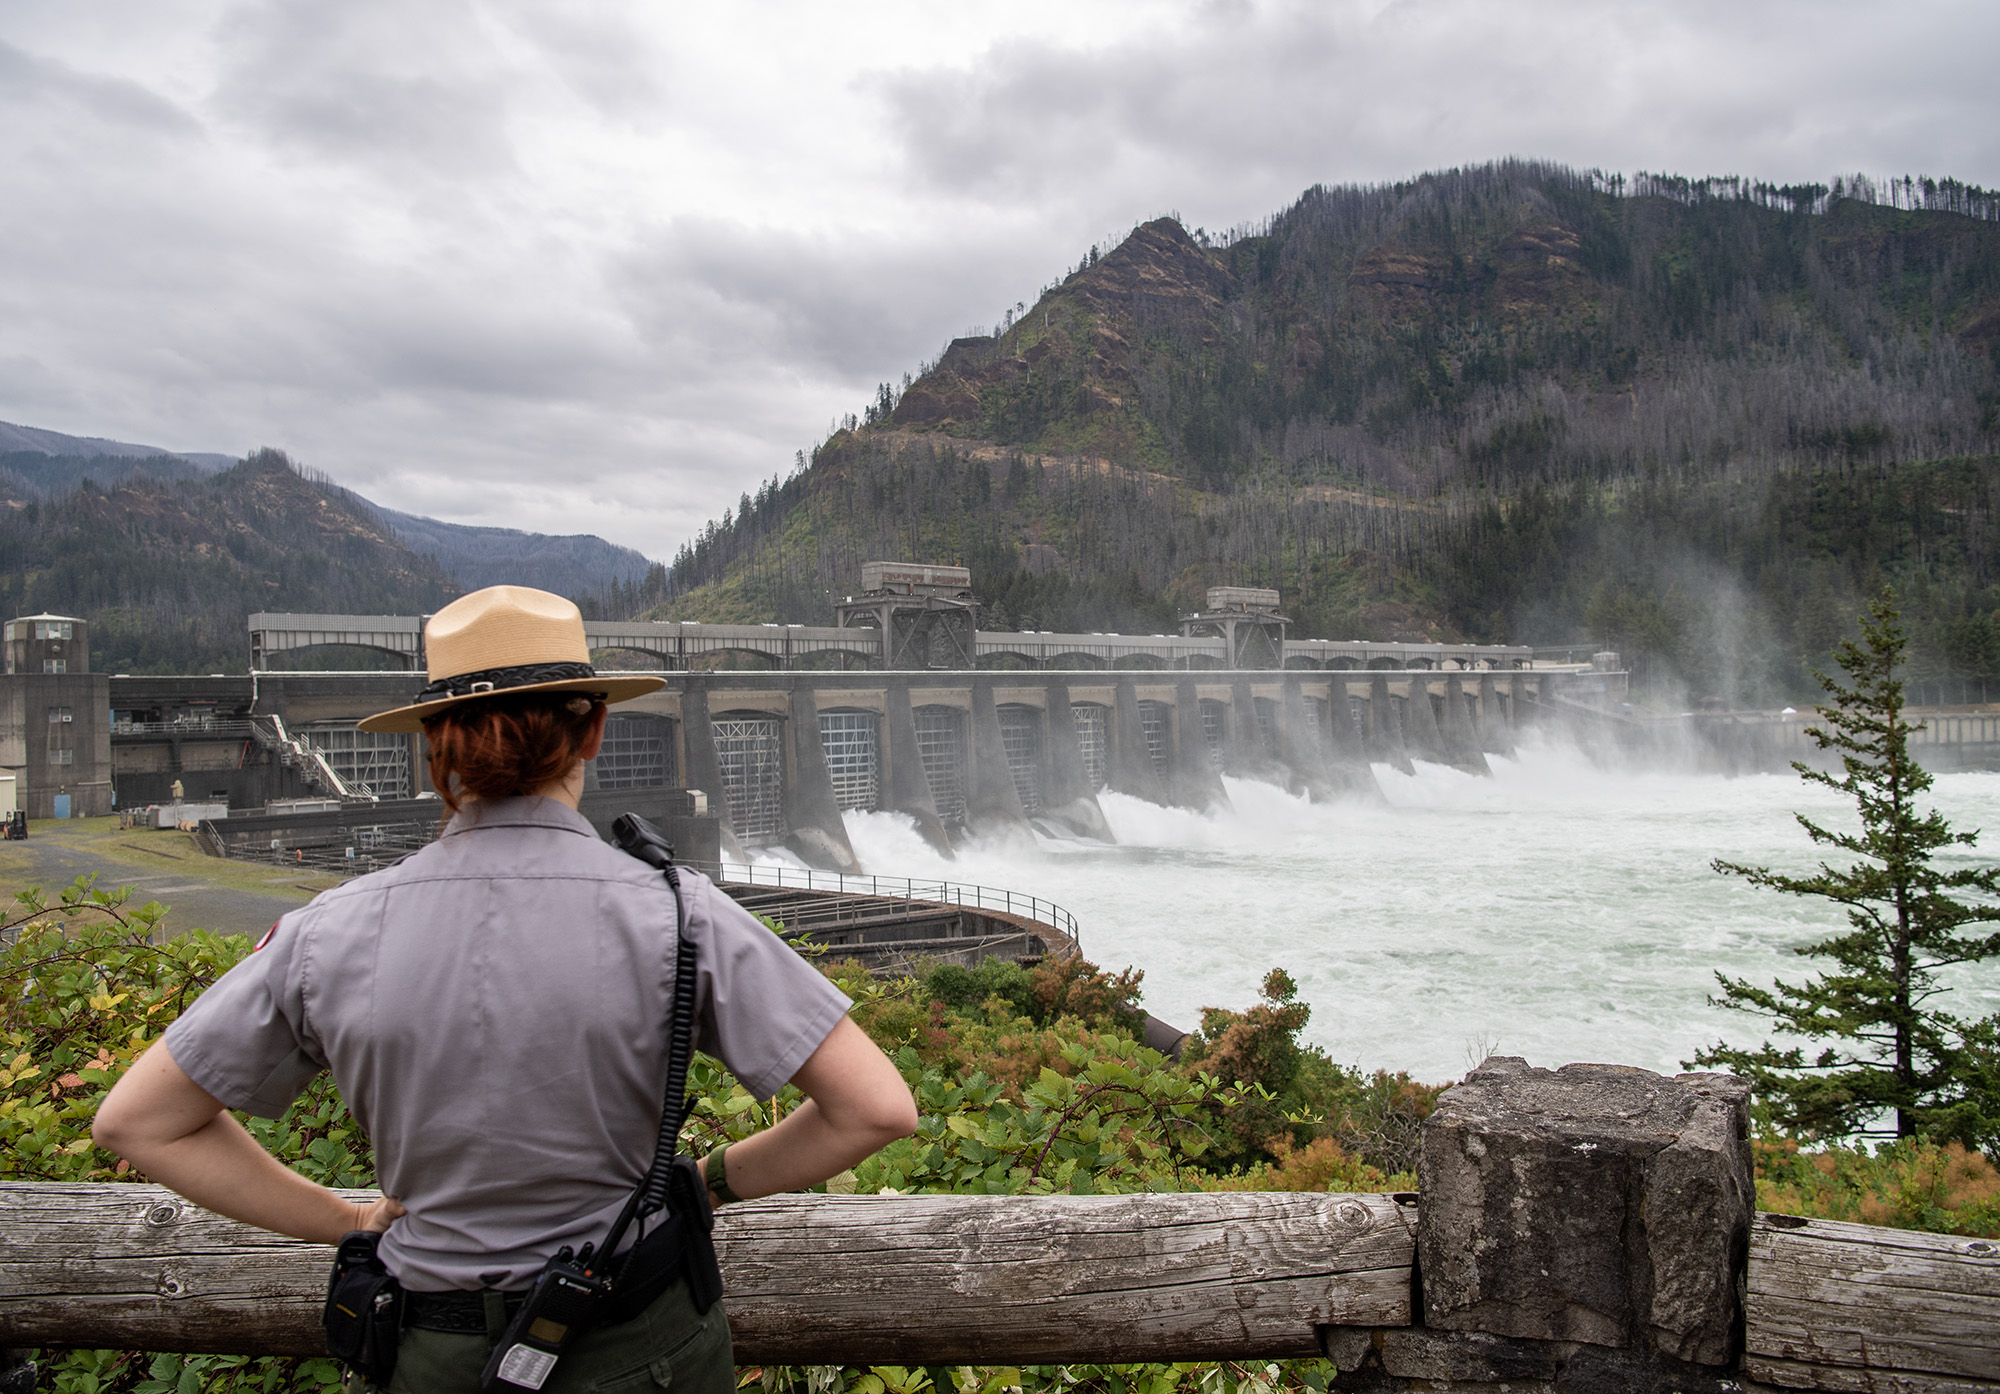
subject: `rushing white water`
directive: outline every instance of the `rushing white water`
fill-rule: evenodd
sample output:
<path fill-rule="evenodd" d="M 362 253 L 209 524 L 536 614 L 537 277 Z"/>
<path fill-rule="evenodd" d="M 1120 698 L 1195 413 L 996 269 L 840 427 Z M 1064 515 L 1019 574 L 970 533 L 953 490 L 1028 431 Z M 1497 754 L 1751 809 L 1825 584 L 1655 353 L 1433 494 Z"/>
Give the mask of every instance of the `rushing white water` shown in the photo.
<path fill-rule="evenodd" d="M 1608 771 L 1567 750 L 1546 748 L 1495 762 L 1491 780 L 1421 763 L 1414 778 L 1376 768 L 1389 806 L 1314 805 L 1267 784 L 1228 780 L 1233 811 L 1201 816 L 1107 793 L 1100 800 L 1119 845 L 1051 838 L 963 847 L 956 862 L 943 861 L 898 814 L 849 814 L 846 828 L 865 866 L 880 875 L 935 877 L 1025 891 L 1060 903 L 1078 916 L 1085 954 L 1104 966 L 1144 968 L 1147 1009 L 1186 1029 L 1205 1005 L 1250 1006 L 1268 969 L 1287 968 L 1314 1010 L 1306 1035 L 1343 1063 L 1401 1069 L 1435 1082 L 1460 1076 L 1476 1044 L 1546 1065 L 1593 1059 L 1674 1071 L 1704 1043 L 1763 1039 L 1761 1020 L 1706 1005 L 1716 969 L 1758 981 L 1804 978 L 1813 964 L 1787 951 L 1843 923 L 1833 906 L 1755 888 L 1709 869 L 1715 857 L 1803 872 L 1816 858 L 1792 811 L 1841 827 L 1853 823 L 1840 798 L 1788 774 L 1735 778 Z M 1940 775 L 1933 798 L 1956 827 L 1991 831 L 1970 857 L 2000 857 L 2000 774 Z M 2000 963 L 1959 971 L 1942 1005 L 1966 1017 L 2000 1012 Z"/>

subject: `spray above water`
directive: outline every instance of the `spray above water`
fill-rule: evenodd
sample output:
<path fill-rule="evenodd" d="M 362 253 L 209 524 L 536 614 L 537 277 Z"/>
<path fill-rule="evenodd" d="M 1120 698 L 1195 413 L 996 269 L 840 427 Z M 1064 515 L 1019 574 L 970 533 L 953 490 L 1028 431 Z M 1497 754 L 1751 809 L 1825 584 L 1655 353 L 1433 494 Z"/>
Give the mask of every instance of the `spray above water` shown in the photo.
<path fill-rule="evenodd" d="M 1717 970 L 1761 981 L 1798 971 L 1790 949 L 1833 924 L 1820 906 L 1780 904 L 1708 870 L 1714 857 L 1805 868 L 1813 852 L 1791 817 L 1797 809 L 1838 822 L 1841 811 L 1789 774 L 1737 778 L 1605 770 L 1565 746 L 1533 746 L 1493 762 L 1491 779 L 1419 761 L 1412 776 L 1376 766 L 1386 802 L 1313 803 L 1274 785 L 1228 778 L 1229 810 L 1170 809 L 1107 791 L 1098 797 L 1116 844 L 1038 831 L 1001 842 L 968 841 L 947 861 L 898 813 L 847 813 L 844 824 L 858 856 L 873 873 L 1004 887 L 1055 901 L 1077 916 L 1088 956 L 1107 967 L 1144 969 L 1146 1008 L 1176 1026 L 1193 1027 L 1203 1006 L 1247 1007 L 1272 966 L 1290 971 L 1314 1013 L 1305 1035 L 1342 1063 L 1404 1070 L 1433 1082 L 1460 1076 L 1469 1040 L 1496 1040 L 1540 1066 L 1594 1059 L 1671 1071 L 1737 1023 L 1706 1003 Z M 2000 774 L 1941 775 L 1937 801 L 1957 824 L 2000 830 Z M 2000 976 L 1991 967 L 1953 979 L 1962 1015 L 2000 1012 Z"/>

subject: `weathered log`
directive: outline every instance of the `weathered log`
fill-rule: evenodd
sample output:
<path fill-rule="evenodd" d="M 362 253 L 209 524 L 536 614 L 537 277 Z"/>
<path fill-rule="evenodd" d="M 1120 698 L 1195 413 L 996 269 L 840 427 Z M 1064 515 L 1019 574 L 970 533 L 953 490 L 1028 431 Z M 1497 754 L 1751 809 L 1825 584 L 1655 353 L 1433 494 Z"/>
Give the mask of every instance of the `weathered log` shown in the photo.
<path fill-rule="evenodd" d="M 2000 1390 L 2000 1242 L 1783 1216 L 1759 1215 L 1751 1231 L 1747 1277 L 1744 1371 L 1754 1379 L 1789 1388 L 1917 1394 L 1921 1391 Z"/>
<path fill-rule="evenodd" d="M 1951 1376 L 1933 1376 L 1901 1371 L 1870 1370 L 1761 1358 L 1753 1362 L 1758 1373 L 1754 1379 L 1746 1378 L 1745 1388 L 1761 1392 L 1776 1389 L 1805 1389 L 1833 1394 L 2000 1394 L 2000 1382 Z"/>
<path fill-rule="evenodd" d="M 1309 1356 L 1317 1354 L 1319 1325 L 1397 1326 L 1410 1322 L 1415 1214 L 1383 1195 L 1235 1193 L 1072 1197 L 777 1197 L 728 1207 L 715 1226 L 739 1361 L 811 1363 L 1084 1362 Z M 0 1183 L 0 1346 L 71 1345 L 217 1353 L 320 1354 L 319 1310 L 331 1251 L 224 1220 L 157 1187 L 140 1185 Z"/>

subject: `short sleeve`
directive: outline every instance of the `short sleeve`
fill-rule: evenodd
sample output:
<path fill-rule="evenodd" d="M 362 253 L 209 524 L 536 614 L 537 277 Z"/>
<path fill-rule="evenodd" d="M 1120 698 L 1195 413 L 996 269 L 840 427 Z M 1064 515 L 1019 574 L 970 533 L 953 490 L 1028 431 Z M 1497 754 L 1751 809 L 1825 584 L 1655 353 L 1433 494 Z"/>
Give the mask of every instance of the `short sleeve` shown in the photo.
<path fill-rule="evenodd" d="M 701 1048 L 719 1057 L 750 1093 L 762 1098 L 775 1094 L 821 1045 L 851 1005 L 851 1000 L 777 935 L 706 880 L 683 874 L 689 895 L 689 930 L 696 943 L 702 992 Z"/>
<path fill-rule="evenodd" d="M 307 910 L 284 916 L 255 951 L 229 970 L 168 1027 L 163 1039 L 175 1062 L 198 1085 L 227 1106 L 262 1117 L 278 1117 L 326 1065 L 303 1020 L 301 977 L 308 953 Z"/>

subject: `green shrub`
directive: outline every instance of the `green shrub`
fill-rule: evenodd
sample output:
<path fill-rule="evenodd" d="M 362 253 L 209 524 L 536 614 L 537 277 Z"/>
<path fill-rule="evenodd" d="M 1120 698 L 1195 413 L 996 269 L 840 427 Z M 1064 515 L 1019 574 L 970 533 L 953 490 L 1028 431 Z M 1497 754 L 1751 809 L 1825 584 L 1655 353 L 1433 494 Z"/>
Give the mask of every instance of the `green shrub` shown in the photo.
<path fill-rule="evenodd" d="M 1025 1018 L 1043 1027 L 1068 1016 L 1097 1031 L 1118 1031 L 1136 1037 L 1143 1033 L 1145 1014 L 1138 1004 L 1143 973 L 1129 968 L 1114 975 L 1078 955 L 1046 958 L 1031 968 L 989 957 L 975 968 L 943 963 L 931 969 L 921 981 L 926 998 L 949 1009 L 973 1009 L 997 997 L 1008 1005 L 1012 1017 Z"/>
<path fill-rule="evenodd" d="M 1247 1092 L 1189 1077 L 1118 1029 L 1095 1030 L 1091 1023 L 1137 1027 L 1137 974 L 1108 975 L 1083 962 L 1011 972 L 976 969 L 955 1011 L 910 980 L 882 982 L 851 962 L 821 966 L 856 1001 L 855 1016 L 881 1041 L 885 1034 L 923 1109 L 920 1133 L 865 1162 L 843 1187 L 859 1191 L 1098 1192 L 1194 1188 L 1205 1178 L 1194 1166 L 1209 1146 L 1205 1111 L 1211 1101 Z M 110 1083 L 197 995 L 250 950 L 247 938 L 194 932 L 155 945 L 161 906 L 128 907 L 126 893 L 97 892 L 85 880 L 51 904 L 24 892 L 0 957 L 0 1178 L 19 1180 L 145 1180 L 90 1141 L 88 1124 Z M 1320 1360 L 1278 1363 L 904 1369 L 745 1367 L 742 1385 L 815 1394 L 1266 1394 L 1282 1389 L 1323 1394 L 1332 1368 Z M 62 1394 L 239 1394 L 340 1388 L 338 1369 L 328 1360 L 109 1351 L 55 1352 L 44 1379 Z M 322 1077 L 278 1120 L 239 1118 L 280 1159 L 323 1185 L 364 1186 L 372 1183 L 372 1154 L 330 1079 Z M 789 1085 L 773 1099 L 754 1099 L 717 1061 L 698 1055 L 689 1078 L 694 1105 L 686 1145 L 696 1151 L 767 1127 L 803 1100 Z M 937 1056 L 1048 1061 L 1031 1078 L 1005 1085 L 974 1068 L 957 1075 L 926 1062 L 922 1045 Z"/>
<path fill-rule="evenodd" d="M 1779 1213 L 1986 1238 L 2000 1238 L 2000 1170 L 1989 1159 L 1955 1141 L 1941 1145 L 1930 1140 L 1902 1139 L 1871 1150 L 1865 1145 L 1804 1151 L 1795 1139 L 1754 1139 L 1758 1208 Z"/>

